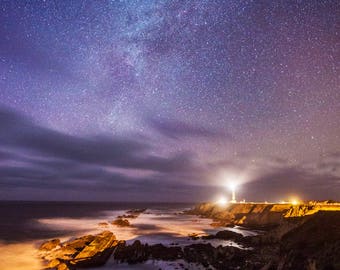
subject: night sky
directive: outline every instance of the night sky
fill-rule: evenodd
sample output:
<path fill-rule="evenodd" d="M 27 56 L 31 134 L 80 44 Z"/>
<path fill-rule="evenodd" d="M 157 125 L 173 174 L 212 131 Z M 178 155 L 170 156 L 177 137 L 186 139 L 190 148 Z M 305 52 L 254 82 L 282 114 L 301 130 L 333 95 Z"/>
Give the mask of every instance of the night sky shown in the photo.
<path fill-rule="evenodd" d="M 296 196 L 302 199 L 340 199 L 340 2 L 319 0 L 281 1 L 79 1 L 46 1 L 0 0 L 0 200 L 7 200 L 201 201 L 212 200 L 223 194 L 229 196 L 227 185 L 231 182 L 239 183 L 237 199 L 278 201 Z"/>

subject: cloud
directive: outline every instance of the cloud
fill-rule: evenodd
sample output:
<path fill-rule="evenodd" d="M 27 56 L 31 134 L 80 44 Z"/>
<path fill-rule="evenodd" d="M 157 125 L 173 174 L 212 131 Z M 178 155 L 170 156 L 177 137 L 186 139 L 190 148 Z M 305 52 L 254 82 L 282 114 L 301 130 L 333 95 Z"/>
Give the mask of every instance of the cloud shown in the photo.
<path fill-rule="evenodd" d="M 151 118 L 150 117 L 147 121 L 149 125 L 163 135 L 170 138 L 174 139 L 178 139 L 184 137 L 194 137 L 215 138 L 219 138 L 232 139 L 232 136 L 220 130 L 206 128 L 206 127 L 190 124 L 182 121 L 176 120 L 168 120 L 164 119 L 158 120 Z"/>
<path fill-rule="evenodd" d="M 41 199 L 108 200 L 149 200 L 200 201 L 212 199 L 221 192 L 221 182 L 217 184 L 218 172 L 225 171 L 229 176 L 244 177 L 237 196 L 251 200 L 274 200 L 285 199 L 291 195 L 297 195 L 307 199 L 339 199 L 340 189 L 340 156 L 338 152 L 331 153 L 318 161 L 291 165 L 287 160 L 274 157 L 255 158 L 245 154 L 237 159 L 198 163 L 196 153 L 181 152 L 165 155 L 157 155 L 157 150 L 146 137 L 132 136 L 122 137 L 88 137 L 74 136 L 41 126 L 22 114 L 7 108 L 0 108 L 0 199 L 28 199 L 37 198 Z M 179 138 L 187 136 L 209 138 L 220 134 L 178 122 L 161 124 L 153 123 L 169 137 Z"/>
<path fill-rule="evenodd" d="M 314 161 L 297 163 L 293 164 L 284 159 L 268 156 L 257 157 L 250 155 L 244 155 L 236 159 L 225 160 L 209 163 L 208 167 L 211 176 L 213 174 L 217 184 L 225 185 L 228 180 L 239 182 L 238 199 L 245 199 L 249 201 L 277 201 L 287 199 L 296 196 L 306 200 L 324 200 L 331 199 L 338 200 L 340 192 L 340 157 L 336 154 L 332 153 Z"/>
<path fill-rule="evenodd" d="M 287 167 L 274 170 L 270 173 L 258 177 L 252 181 L 247 183 L 244 188 L 248 190 L 248 195 L 254 199 L 265 198 L 269 201 L 276 201 L 284 199 L 288 199 L 293 196 L 297 196 L 303 199 L 312 200 L 316 200 L 339 199 L 340 187 L 340 177 L 328 174 L 319 174 L 304 169 L 300 167 Z"/>
<path fill-rule="evenodd" d="M 41 126 L 37 124 L 27 117 L 13 110 L 0 107 L 0 185 L 3 190 L 24 189 L 22 188 L 51 189 L 57 191 L 72 189 L 82 191 L 86 190 L 96 193 L 99 199 L 103 192 L 121 193 L 126 195 L 135 193 L 148 194 L 152 191 L 157 193 L 157 189 L 164 189 L 171 188 L 175 180 L 170 175 L 188 175 L 194 168 L 194 157 L 192 153 L 178 153 L 173 155 L 163 156 L 151 154 L 153 148 L 143 137 L 143 142 L 136 137 L 86 137 L 74 136 Z M 134 175 L 124 174 L 124 170 L 131 170 Z M 139 171 L 148 171 L 147 177 Z M 114 169 L 123 169 L 117 173 Z"/>
<path fill-rule="evenodd" d="M 34 123 L 29 119 L 15 112 L 8 109 L 0 109 L 0 146 L 5 147 L 19 148 L 35 155 L 41 155 L 49 158 L 53 158 L 91 164 L 114 166 L 118 167 L 162 171 L 168 171 L 177 168 L 184 168 L 189 165 L 191 156 L 187 154 L 177 155 L 173 157 L 162 157 L 149 154 L 152 148 L 148 143 L 138 141 L 137 139 L 100 137 L 79 137 L 66 134 L 40 126 Z"/>

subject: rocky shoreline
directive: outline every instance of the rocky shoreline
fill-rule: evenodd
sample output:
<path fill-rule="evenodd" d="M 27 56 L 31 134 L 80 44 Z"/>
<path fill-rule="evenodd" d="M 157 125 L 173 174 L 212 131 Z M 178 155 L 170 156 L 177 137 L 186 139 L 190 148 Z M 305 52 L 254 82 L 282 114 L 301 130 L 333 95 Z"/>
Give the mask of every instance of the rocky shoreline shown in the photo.
<path fill-rule="evenodd" d="M 61 243 L 59 239 L 52 239 L 42 244 L 39 249 L 41 258 L 48 262 L 45 269 L 54 269 L 63 270 L 89 267 L 94 266 L 99 266 L 105 264 L 114 251 L 119 245 L 124 244 L 124 241 L 118 241 L 113 233 L 108 231 L 105 231 L 97 235 L 88 235 L 63 243 Z"/>
<path fill-rule="evenodd" d="M 103 265 L 111 256 L 117 263 L 139 264 L 149 260 L 166 261 L 176 261 L 181 260 L 194 265 L 190 269 L 202 268 L 206 269 L 285 270 L 305 269 L 309 270 L 324 269 L 340 269 L 340 211 L 335 210 L 329 211 L 319 208 L 317 212 L 313 207 L 302 205 L 298 208 L 294 206 L 258 205 L 233 204 L 223 208 L 213 204 L 201 204 L 186 213 L 211 218 L 213 222 L 230 226 L 239 225 L 253 229 L 261 229 L 261 233 L 247 236 L 232 231 L 227 228 L 214 234 L 198 235 L 194 234 L 188 235 L 192 242 L 186 245 L 181 245 L 174 243 L 169 246 L 162 243 L 152 245 L 136 240 L 128 245 L 125 241 L 118 241 L 111 231 L 105 231 L 97 235 L 88 235 L 62 243 L 57 238 L 43 243 L 40 248 L 40 256 L 47 262 L 46 269 L 69 270 Z M 135 209 L 117 217 L 115 221 L 136 219 L 144 211 Z M 213 246 L 209 241 L 213 239 L 233 241 L 243 248 L 232 246 Z M 184 264 L 179 264 L 178 269 L 188 269 Z"/>

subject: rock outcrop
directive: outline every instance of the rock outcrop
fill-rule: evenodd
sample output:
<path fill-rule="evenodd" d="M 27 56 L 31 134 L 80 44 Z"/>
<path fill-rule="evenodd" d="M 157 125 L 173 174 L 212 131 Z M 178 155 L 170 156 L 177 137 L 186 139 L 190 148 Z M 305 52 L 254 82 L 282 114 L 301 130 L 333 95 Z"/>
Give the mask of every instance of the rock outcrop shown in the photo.
<path fill-rule="evenodd" d="M 58 239 L 53 239 L 48 241 L 41 244 L 41 245 L 39 249 L 45 251 L 50 251 L 54 249 L 58 246 L 60 245 L 60 240 Z"/>
<path fill-rule="evenodd" d="M 283 268 L 288 270 L 299 269 L 327 269 L 331 270 L 340 269 L 340 211 L 332 212 L 321 211 L 307 219 L 302 225 L 291 230 L 282 237 L 280 243 L 280 261 Z"/>
<path fill-rule="evenodd" d="M 118 216 L 115 220 L 111 221 L 111 224 L 120 227 L 131 227 L 130 221 L 128 220 L 135 219 L 142 213 L 146 211 L 146 209 L 131 209 L 126 212 L 126 214 Z"/>
<path fill-rule="evenodd" d="M 115 225 L 119 227 L 127 227 L 131 226 L 131 225 L 128 219 L 118 218 L 111 222 L 112 225 Z"/>
<path fill-rule="evenodd" d="M 119 244 L 124 244 L 124 242 L 119 242 L 115 237 L 113 233 L 108 231 L 105 231 L 95 236 L 91 235 L 84 236 L 71 241 L 66 242 L 62 244 L 56 239 L 43 243 L 40 248 L 42 258 L 48 261 L 47 268 L 52 269 L 72 269 L 76 267 L 86 267 L 103 265 L 111 255 Z M 52 242 L 54 246 L 52 249 Z"/>
<path fill-rule="evenodd" d="M 112 254 L 116 261 L 132 264 L 142 263 L 148 260 L 154 260 L 175 261 L 180 259 L 192 264 L 200 265 L 207 269 L 281 270 L 333 270 L 340 269 L 340 212 L 337 204 L 328 205 L 314 204 L 310 204 L 296 206 L 285 204 L 233 204 L 225 207 L 221 207 L 213 204 L 203 204 L 199 205 L 189 213 L 211 218 L 222 224 L 229 225 L 241 224 L 253 228 L 265 228 L 260 234 L 252 236 L 245 236 L 229 230 L 224 230 L 212 235 L 204 236 L 193 234 L 188 235 L 192 239 L 204 239 L 201 241 L 183 246 L 175 244 L 168 246 L 161 244 L 152 245 L 144 244 L 137 240 L 129 246 L 123 241 L 117 241 L 112 232 L 105 231 L 97 235 L 88 235 L 69 241 L 61 243 L 59 239 L 53 239 L 44 243 L 40 247 L 42 258 L 48 261 L 47 269 L 68 270 L 77 268 L 98 266 L 104 264 Z M 231 240 L 247 248 L 243 249 L 232 246 L 221 246 L 215 247 L 207 242 L 211 239 Z M 117 218 L 123 220 L 140 215 L 138 211 L 134 210 Z"/>
<path fill-rule="evenodd" d="M 245 237 L 241 236 L 243 235 L 241 234 L 227 230 L 217 232 L 215 235 L 212 235 L 202 236 L 201 239 L 205 239 L 207 240 L 214 239 L 227 240 L 231 240 L 239 243 L 244 242 Z"/>
<path fill-rule="evenodd" d="M 144 244 L 137 240 L 132 245 L 126 246 L 120 246 L 115 252 L 114 257 L 117 261 L 131 264 L 142 263 L 149 259 L 154 260 L 174 261 L 179 259 L 183 259 L 189 263 L 195 263 L 203 266 L 208 269 L 212 267 L 216 269 L 253 269 L 248 267 L 249 263 L 244 260 L 249 254 L 252 251 L 243 250 L 233 247 L 224 247 L 220 246 L 215 248 L 210 244 L 201 244 L 203 243 L 194 244 L 183 247 L 175 246 L 167 247 L 161 244 L 152 245 Z"/>
<path fill-rule="evenodd" d="M 215 223 L 226 225 L 236 225 L 241 224 L 246 227 L 267 229 L 262 233 L 255 236 L 240 237 L 240 236 L 228 231 L 223 231 L 213 235 L 202 237 L 208 239 L 215 238 L 232 240 L 244 246 L 254 248 L 243 259 L 248 261 L 248 265 L 239 264 L 240 269 L 247 269 L 276 270 L 292 270 L 296 269 L 307 270 L 312 270 L 325 269 L 331 270 L 340 269 L 340 205 L 336 203 L 331 203 L 325 202 L 321 203 L 311 202 L 311 203 L 299 205 L 279 204 L 232 204 L 225 207 L 221 207 L 214 204 L 201 204 L 195 207 L 190 213 L 214 219 Z M 243 256 L 241 252 L 239 256 Z"/>
<path fill-rule="evenodd" d="M 340 211 L 340 204 L 332 203 L 324 203 L 309 202 L 309 203 L 300 205 L 284 204 L 251 203 L 239 203 L 229 204 L 225 206 L 221 206 L 213 203 L 203 203 L 198 205 L 187 213 L 193 214 L 213 219 L 215 225 L 223 226 L 240 225 L 251 227 L 265 228 L 280 225 L 285 219 L 289 218 L 302 217 L 315 214 L 319 211 Z"/>

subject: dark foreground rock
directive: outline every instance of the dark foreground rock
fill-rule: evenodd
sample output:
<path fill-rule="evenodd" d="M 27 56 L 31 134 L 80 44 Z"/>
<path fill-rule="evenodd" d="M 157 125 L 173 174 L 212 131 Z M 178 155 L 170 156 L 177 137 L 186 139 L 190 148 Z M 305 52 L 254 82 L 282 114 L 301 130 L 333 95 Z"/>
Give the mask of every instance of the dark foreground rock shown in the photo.
<path fill-rule="evenodd" d="M 85 267 L 98 266 L 105 264 L 105 263 L 119 244 L 125 244 L 116 240 L 113 232 L 105 231 L 95 236 L 91 235 L 84 236 L 71 241 L 66 242 L 62 244 L 58 241 L 52 240 L 54 244 L 58 242 L 58 244 L 52 249 L 46 249 L 46 246 L 50 247 L 51 241 L 48 241 L 42 244 L 40 248 L 42 258 L 48 261 L 47 268 L 52 269 L 65 270 Z"/>
<path fill-rule="evenodd" d="M 202 236 L 201 238 L 204 239 L 214 239 L 229 240 L 238 241 L 242 241 L 244 237 L 240 234 L 232 231 L 226 230 L 225 230 L 217 232 L 215 235 Z"/>
<path fill-rule="evenodd" d="M 340 269 L 340 211 L 328 212 L 322 212 L 322 211 L 312 216 L 302 225 L 292 230 L 283 236 L 280 242 L 280 263 L 283 267 L 282 269 L 292 270 L 295 269 L 316 269 L 333 270 Z"/>
<path fill-rule="evenodd" d="M 339 206 L 335 204 L 329 205 L 304 205 L 285 209 L 286 206 L 281 207 L 276 205 L 264 206 L 252 205 L 236 205 L 224 210 L 212 205 L 202 204 L 194 209 L 193 213 L 207 217 L 213 217 L 228 224 L 234 224 L 243 219 L 243 225 L 251 229 L 258 228 L 266 229 L 260 235 L 243 237 L 232 232 L 228 231 L 221 231 L 214 235 L 204 236 L 200 238 L 205 239 L 219 239 L 232 240 L 240 244 L 245 247 L 251 247 L 254 249 L 246 253 L 244 251 L 237 253 L 236 259 L 243 257 L 243 261 L 247 261 L 247 265 L 241 262 L 239 265 L 240 269 L 281 270 L 331 270 L 340 269 L 340 215 Z M 212 265 L 218 269 L 230 269 L 224 268 L 214 261 L 210 263 L 209 258 L 216 258 L 215 254 L 218 249 L 217 247 L 213 253 L 202 252 L 200 256 L 192 256 L 197 259 L 206 256 L 206 260 Z M 218 259 L 229 265 L 237 261 L 237 259 L 227 260 L 223 257 Z"/>
<path fill-rule="evenodd" d="M 241 249 L 230 246 L 221 246 L 215 247 L 208 243 L 197 243 L 182 247 L 178 246 L 172 246 L 168 247 L 161 244 L 153 245 L 143 244 L 139 241 L 135 241 L 132 245 L 127 246 L 123 245 L 118 248 L 113 257 L 120 262 L 125 262 L 131 264 L 142 263 L 148 260 L 157 260 L 174 261 L 178 259 L 182 259 L 189 263 L 197 264 L 201 265 L 207 269 L 215 269 L 219 270 L 226 269 L 263 270 L 335 270 L 340 269 L 340 212 L 336 211 L 332 212 L 327 212 L 319 212 L 313 215 L 297 218 L 288 219 L 280 226 L 256 236 L 250 236 L 244 237 L 241 235 L 227 230 L 219 232 L 214 235 L 204 237 L 200 237 L 204 239 L 219 239 L 232 240 L 253 249 Z"/>
<path fill-rule="evenodd" d="M 70 241 L 62 243 L 57 239 L 50 240 L 42 244 L 40 248 L 43 258 L 48 261 L 48 268 L 62 270 L 103 265 L 112 254 L 115 260 L 131 264 L 142 263 L 148 260 L 155 260 L 174 261 L 181 259 L 193 265 L 200 265 L 207 269 L 226 270 L 230 269 L 259 270 L 340 270 L 340 211 L 319 211 L 314 214 L 282 218 L 281 222 L 275 226 L 269 227 L 259 235 L 244 237 L 237 233 L 227 230 L 221 231 L 213 235 L 200 237 L 196 234 L 189 235 L 193 239 L 219 239 L 235 241 L 245 247 L 252 247 L 252 249 L 241 249 L 231 246 L 221 246 L 215 247 L 208 243 L 196 243 L 186 246 L 172 245 L 168 247 L 161 244 L 153 245 L 143 244 L 137 240 L 131 245 L 127 245 L 123 242 L 117 241 L 111 232 L 104 232 L 98 235 L 89 235 Z M 259 215 L 263 215 L 263 211 L 258 211 Z M 136 213 L 130 213 L 127 215 L 136 215 Z M 268 217 L 267 212 L 264 216 Z M 253 220 L 257 218 L 252 216 Z"/>
<path fill-rule="evenodd" d="M 202 265 L 207 268 L 212 267 L 216 269 L 252 269 L 247 266 L 247 262 L 243 259 L 248 256 L 251 251 L 243 250 L 233 247 L 224 247 L 220 246 L 216 248 L 209 244 L 194 244 L 183 247 L 175 246 L 167 247 L 161 244 L 152 245 L 144 244 L 137 240 L 132 245 L 126 246 L 120 246 L 115 252 L 114 257 L 117 261 L 131 264 L 142 263 L 150 259 L 155 260 L 174 261 L 180 259 L 182 259 L 190 263 L 197 263 Z M 237 268 L 241 266 L 243 268 Z"/>
<path fill-rule="evenodd" d="M 243 242 L 247 241 L 249 245 L 254 246 L 254 251 L 248 259 L 252 261 L 256 261 L 265 266 L 261 270 L 293 270 L 297 269 L 302 270 L 333 270 L 340 269 L 340 211 L 329 211 L 325 212 L 321 211 L 313 215 L 297 218 L 289 219 L 280 226 L 262 235 L 251 237 L 245 237 Z"/>
<path fill-rule="evenodd" d="M 181 247 L 167 247 L 161 244 L 151 245 L 146 244 L 142 244 L 138 239 L 132 245 L 126 246 L 120 246 L 116 251 L 114 255 L 115 259 L 121 262 L 126 262 L 130 264 L 140 263 L 144 262 L 149 259 L 164 260 L 171 261 L 183 258 L 183 253 Z"/>

